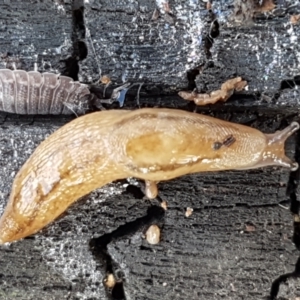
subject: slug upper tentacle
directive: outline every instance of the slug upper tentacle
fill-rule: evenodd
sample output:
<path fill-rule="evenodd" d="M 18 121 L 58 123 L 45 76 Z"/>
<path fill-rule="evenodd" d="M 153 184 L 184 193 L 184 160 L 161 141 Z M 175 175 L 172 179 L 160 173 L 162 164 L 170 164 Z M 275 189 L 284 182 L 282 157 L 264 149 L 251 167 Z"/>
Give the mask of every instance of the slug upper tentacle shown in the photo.
<path fill-rule="evenodd" d="M 296 122 L 292 122 L 290 125 L 281 131 L 276 132 L 272 134 L 265 134 L 267 140 L 267 144 L 265 148 L 264 152 L 262 156 L 262 160 L 253 167 L 257 168 L 272 164 L 275 160 L 277 166 L 287 167 L 294 171 L 298 169 L 298 163 L 293 161 L 289 158 L 285 156 L 285 143 L 286 139 L 299 129 L 299 124 Z"/>
<path fill-rule="evenodd" d="M 67 124 L 55 132 L 40 144 L 18 173 L 14 181 L 9 201 L 0 221 L 0 243 L 11 242 L 35 233 L 54 220 L 79 198 L 112 181 L 129 177 L 136 177 L 146 181 L 148 189 L 145 193 L 150 197 L 155 197 L 157 193 L 156 182 L 167 180 L 190 173 L 236 169 L 248 169 L 266 166 L 283 166 L 294 170 L 299 166 L 284 155 L 284 143 L 289 136 L 299 129 L 299 124 L 295 122 L 282 131 L 272 134 L 265 134 L 253 128 L 216 119 L 211 117 L 179 110 L 153 108 L 133 111 L 119 110 L 102 111 L 80 117 Z"/>

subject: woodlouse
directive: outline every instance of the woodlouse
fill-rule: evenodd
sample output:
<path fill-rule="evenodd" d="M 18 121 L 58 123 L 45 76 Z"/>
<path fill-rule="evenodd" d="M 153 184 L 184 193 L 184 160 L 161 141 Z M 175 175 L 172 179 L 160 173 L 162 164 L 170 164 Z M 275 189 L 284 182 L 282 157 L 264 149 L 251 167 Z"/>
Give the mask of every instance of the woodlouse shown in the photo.
<path fill-rule="evenodd" d="M 90 92 L 87 85 L 78 82 L 74 82 L 72 78 L 50 73 L 41 73 L 34 71 L 27 72 L 22 70 L 18 70 L 0 69 L 0 110 L 7 112 L 21 114 L 72 114 L 76 111 L 84 109 L 81 104 L 87 101 L 90 96 Z"/>
<path fill-rule="evenodd" d="M 56 115 L 63 114 L 83 114 L 92 108 L 102 108 L 102 103 L 106 103 L 110 104 L 116 101 L 123 105 L 127 90 L 136 84 L 131 85 L 128 83 L 114 89 L 111 95 L 110 99 L 99 99 L 95 94 L 91 93 L 88 85 L 75 81 L 69 77 L 51 73 L 42 73 L 35 71 L 31 71 L 27 72 L 23 70 L 18 70 L 0 69 L 0 111 L 19 114 L 28 114 L 32 115 L 39 114 L 52 114 Z"/>

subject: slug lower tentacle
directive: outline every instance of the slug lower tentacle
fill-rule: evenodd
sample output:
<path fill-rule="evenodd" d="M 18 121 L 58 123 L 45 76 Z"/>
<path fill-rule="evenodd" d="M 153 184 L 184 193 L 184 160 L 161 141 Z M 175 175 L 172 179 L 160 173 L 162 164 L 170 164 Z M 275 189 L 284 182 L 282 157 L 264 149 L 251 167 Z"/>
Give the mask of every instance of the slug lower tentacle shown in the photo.
<path fill-rule="evenodd" d="M 115 110 L 98 112 L 80 117 L 62 127 L 40 144 L 18 173 L 13 183 L 12 190 L 8 204 L 0 220 L 0 243 L 11 242 L 35 233 L 54 220 L 79 198 L 112 181 L 129 177 L 135 177 L 145 180 L 149 189 L 146 193 L 150 198 L 157 195 L 156 182 L 167 180 L 190 173 L 236 169 L 248 169 L 266 166 L 283 166 L 294 170 L 299 166 L 284 155 L 285 140 L 300 127 L 295 121 L 284 130 L 273 134 L 264 134 L 253 128 L 216 119 L 211 117 L 179 110 L 153 108 L 133 111 Z"/>

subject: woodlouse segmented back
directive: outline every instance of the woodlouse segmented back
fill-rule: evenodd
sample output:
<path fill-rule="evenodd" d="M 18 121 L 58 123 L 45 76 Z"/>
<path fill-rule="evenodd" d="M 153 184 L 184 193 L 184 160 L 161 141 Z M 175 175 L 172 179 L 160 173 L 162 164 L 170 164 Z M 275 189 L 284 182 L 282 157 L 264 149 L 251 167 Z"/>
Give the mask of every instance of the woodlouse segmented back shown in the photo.
<path fill-rule="evenodd" d="M 41 73 L 34 71 L 27 72 L 22 70 L 16 70 L 12 71 L 8 69 L 0 69 L 0 110 L 7 112 L 21 114 L 72 114 L 81 107 L 82 102 L 85 102 L 90 94 L 90 92 L 87 85 L 78 82 L 74 82 L 72 78 L 50 73 Z"/>

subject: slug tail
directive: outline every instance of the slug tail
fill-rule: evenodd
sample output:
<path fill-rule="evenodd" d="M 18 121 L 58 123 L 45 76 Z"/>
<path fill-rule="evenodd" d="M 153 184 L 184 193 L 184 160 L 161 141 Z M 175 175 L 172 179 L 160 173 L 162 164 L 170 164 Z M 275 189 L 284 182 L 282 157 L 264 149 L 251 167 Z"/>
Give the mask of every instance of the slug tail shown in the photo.
<path fill-rule="evenodd" d="M 6 211 L 1 218 L 0 223 L 0 229 L 1 227 L 0 236 L 0 244 L 9 243 L 7 242 L 12 242 L 17 239 L 21 239 L 18 236 L 20 233 L 19 218 L 12 213 Z"/>

